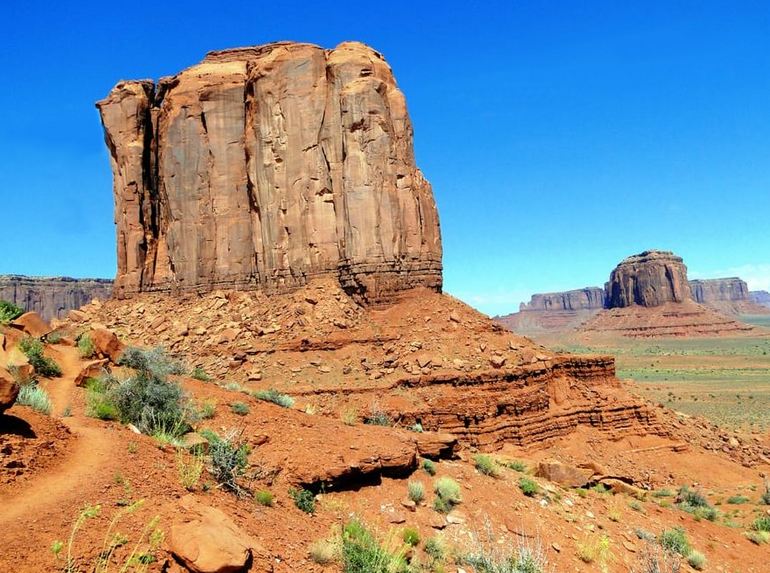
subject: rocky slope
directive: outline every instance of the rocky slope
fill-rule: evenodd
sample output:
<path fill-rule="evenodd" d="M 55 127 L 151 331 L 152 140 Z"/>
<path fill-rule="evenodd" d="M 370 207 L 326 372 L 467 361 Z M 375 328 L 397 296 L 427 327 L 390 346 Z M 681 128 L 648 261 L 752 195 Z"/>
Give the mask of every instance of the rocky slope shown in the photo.
<path fill-rule="evenodd" d="M 691 290 L 695 301 L 727 314 L 736 315 L 763 314 L 768 312 L 766 308 L 752 300 L 746 282 L 737 277 L 695 280 L 690 281 Z"/>
<path fill-rule="evenodd" d="M 110 297 L 112 290 L 112 280 L 104 279 L 77 279 L 66 277 L 34 277 L 19 275 L 0 275 L 0 300 L 5 300 L 13 303 L 27 311 L 34 311 L 41 315 L 44 319 L 63 318 L 69 310 L 78 308 L 94 299 L 104 300 Z"/>
<path fill-rule="evenodd" d="M 441 290 L 441 245 L 438 217 L 430 185 L 415 165 L 411 125 L 404 97 L 382 55 L 361 43 L 347 42 L 330 51 L 308 44 L 283 42 L 261 46 L 212 52 L 199 64 L 160 81 L 122 81 L 98 104 L 114 174 L 118 256 L 115 296 L 122 298 L 146 291 L 205 292 L 220 288 L 261 288 L 269 292 L 296 288 L 314 277 L 333 276 L 347 292 L 369 303 L 386 302 L 400 291 L 417 286 Z"/>

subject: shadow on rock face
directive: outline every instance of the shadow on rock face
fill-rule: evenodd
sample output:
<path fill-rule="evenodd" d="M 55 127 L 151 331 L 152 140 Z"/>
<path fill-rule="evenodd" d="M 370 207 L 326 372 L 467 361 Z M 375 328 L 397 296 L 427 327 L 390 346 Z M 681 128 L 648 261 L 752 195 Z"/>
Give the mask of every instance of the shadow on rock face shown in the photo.
<path fill-rule="evenodd" d="M 26 438 L 37 438 L 36 434 L 28 422 L 22 419 L 12 415 L 0 415 L 0 435 L 5 434 L 11 434 Z"/>

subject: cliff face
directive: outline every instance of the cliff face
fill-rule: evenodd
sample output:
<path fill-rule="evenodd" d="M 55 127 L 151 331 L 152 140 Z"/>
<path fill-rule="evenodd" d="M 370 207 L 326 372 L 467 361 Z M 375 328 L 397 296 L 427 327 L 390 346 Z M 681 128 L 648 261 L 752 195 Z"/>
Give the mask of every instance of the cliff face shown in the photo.
<path fill-rule="evenodd" d="M 562 292 L 558 292 L 532 295 L 530 302 L 520 304 L 520 311 L 571 311 L 600 309 L 604 307 L 605 301 L 605 294 L 604 289 L 597 287 L 585 287 L 585 288 Z"/>
<path fill-rule="evenodd" d="M 642 253 L 626 258 L 613 270 L 606 286 L 608 308 L 620 308 L 636 305 L 647 307 L 659 306 L 669 302 L 682 302 L 693 298 L 687 278 L 687 270 L 682 258 L 667 251 L 646 251 Z"/>
<path fill-rule="evenodd" d="M 770 307 L 770 292 L 761 290 L 759 291 L 750 291 L 750 298 L 752 302 L 763 306 Z"/>
<path fill-rule="evenodd" d="M 69 310 L 78 308 L 96 299 L 104 300 L 110 297 L 112 290 L 112 280 L 104 279 L 75 279 L 67 277 L 31 277 L 19 275 L 2 275 L 0 279 L 0 299 L 9 301 L 28 311 L 35 311 L 48 321 L 54 318 L 63 318 Z"/>
<path fill-rule="evenodd" d="M 290 290 L 317 276 L 334 276 L 347 292 L 366 302 L 384 302 L 403 289 L 421 285 L 439 291 L 442 285 L 440 226 L 430 185 L 414 164 L 412 129 L 404 98 L 386 61 L 375 51 L 359 43 L 344 43 L 328 52 L 314 45 L 286 42 L 210 53 L 202 63 L 156 83 L 147 80 L 121 82 L 98 104 L 113 167 L 118 256 L 115 294 L 119 299 L 144 291 L 209 291 L 216 288 L 259 288 L 268 292 Z"/>
<path fill-rule="evenodd" d="M 746 282 L 736 277 L 718 279 L 696 280 L 689 281 L 693 297 L 696 302 L 707 304 L 722 301 L 749 301 L 749 291 Z"/>

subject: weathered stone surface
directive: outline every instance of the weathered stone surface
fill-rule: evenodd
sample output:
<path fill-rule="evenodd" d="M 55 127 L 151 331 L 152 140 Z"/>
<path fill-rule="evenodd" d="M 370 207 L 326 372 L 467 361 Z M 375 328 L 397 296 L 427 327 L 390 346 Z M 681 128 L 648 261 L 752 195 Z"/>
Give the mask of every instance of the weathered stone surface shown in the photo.
<path fill-rule="evenodd" d="M 108 365 L 109 360 L 106 358 L 85 362 L 75 380 L 75 386 L 81 386 L 85 385 L 86 381 L 91 378 L 96 378 L 101 375 L 103 370 Z"/>
<path fill-rule="evenodd" d="M 161 81 L 121 81 L 99 105 L 114 176 L 118 253 L 115 295 L 121 299 L 143 291 L 207 291 L 222 287 L 281 291 L 297 287 L 318 276 L 335 276 L 347 292 L 366 302 L 385 302 L 399 291 L 421 285 L 440 291 L 442 282 L 439 222 L 431 188 L 414 162 L 411 126 L 404 98 L 383 56 L 361 43 L 348 42 L 328 51 L 314 45 L 285 42 L 211 53 L 200 64 Z"/>
<path fill-rule="evenodd" d="M 667 251 L 658 251 L 652 250 L 626 258 L 613 270 L 606 286 L 607 294 L 607 307 L 612 308 L 620 308 L 634 305 L 653 307 L 669 302 L 682 302 L 693 298 L 687 278 L 687 269 L 681 257 Z"/>
<path fill-rule="evenodd" d="M 768 313 L 767 307 L 753 301 L 746 282 L 737 277 L 696 280 L 689 281 L 694 300 L 727 314 L 739 315 L 744 314 L 763 314 Z"/>
<path fill-rule="evenodd" d="M 749 295 L 752 302 L 763 306 L 770 307 L 770 292 L 762 290 L 757 291 L 750 291 Z"/>
<path fill-rule="evenodd" d="M 111 295 L 112 287 L 112 280 L 104 279 L 75 279 L 67 277 L 33 277 L 18 275 L 0 275 L 0 299 L 9 301 L 28 311 L 37 312 L 44 320 L 49 321 L 55 318 L 64 318 L 69 310 L 79 308 L 94 299 L 107 299 Z"/>
<path fill-rule="evenodd" d="M 0 414 L 1 414 L 15 403 L 19 390 L 19 386 L 16 382 L 11 374 L 4 368 L 0 367 Z"/>
<path fill-rule="evenodd" d="M 562 292 L 544 293 L 540 293 L 532 295 L 529 303 L 521 303 L 519 311 L 571 311 L 599 309 L 604 308 L 605 302 L 605 292 L 603 288 L 599 287 L 584 287 L 584 288 Z"/>
<path fill-rule="evenodd" d="M 108 358 L 112 363 L 117 363 L 123 351 L 124 346 L 120 341 L 115 333 L 107 329 L 101 328 L 97 328 L 90 331 L 89 335 L 93 344 L 97 356 L 104 358 Z"/>
<path fill-rule="evenodd" d="M 244 533 L 228 516 L 218 509 L 204 505 L 193 496 L 187 495 L 181 499 L 176 509 L 177 517 L 170 529 L 169 547 L 171 552 L 191 573 L 239 573 L 247 570 L 257 572 L 271 571 L 270 567 L 264 563 L 263 551 L 257 541 Z"/>
<path fill-rule="evenodd" d="M 44 336 L 52 331 L 51 327 L 37 312 L 27 312 L 10 323 L 10 326 L 19 330 L 30 336 L 37 338 Z"/>
<path fill-rule="evenodd" d="M 535 475 L 546 479 L 557 484 L 568 487 L 584 487 L 589 481 L 594 473 L 592 469 L 579 468 L 556 461 L 544 461 L 539 463 Z"/>

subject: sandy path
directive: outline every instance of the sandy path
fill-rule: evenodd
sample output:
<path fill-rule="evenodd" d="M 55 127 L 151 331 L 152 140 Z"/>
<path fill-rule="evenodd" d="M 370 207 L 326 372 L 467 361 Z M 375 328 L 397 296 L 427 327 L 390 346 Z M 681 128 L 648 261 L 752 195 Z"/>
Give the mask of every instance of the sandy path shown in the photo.
<path fill-rule="evenodd" d="M 0 527 L 17 520 L 45 519 L 46 515 L 59 511 L 62 503 L 83 497 L 83 486 L 93 481 L 93 476 L 102 474 L 104 465 L 109 462 L 110 451 L 115 445 L 113 431 L 98 426 L 90 419 L 80 416 L 62 417 L 62 422 L 70 429 L 74 437 L 72 452 L 54 468 L 26 482 L 23 491 L 17 490 L 8 495 L 0 495 Z M 80 359 L 77 348 L 56 347 L 56 359 L 63 371 L 62 377 L 47 381 L 46 386 L 52 401 L 52 415 L 60 415 L 70 405 L 77 375 L 80 370 Z"/>

